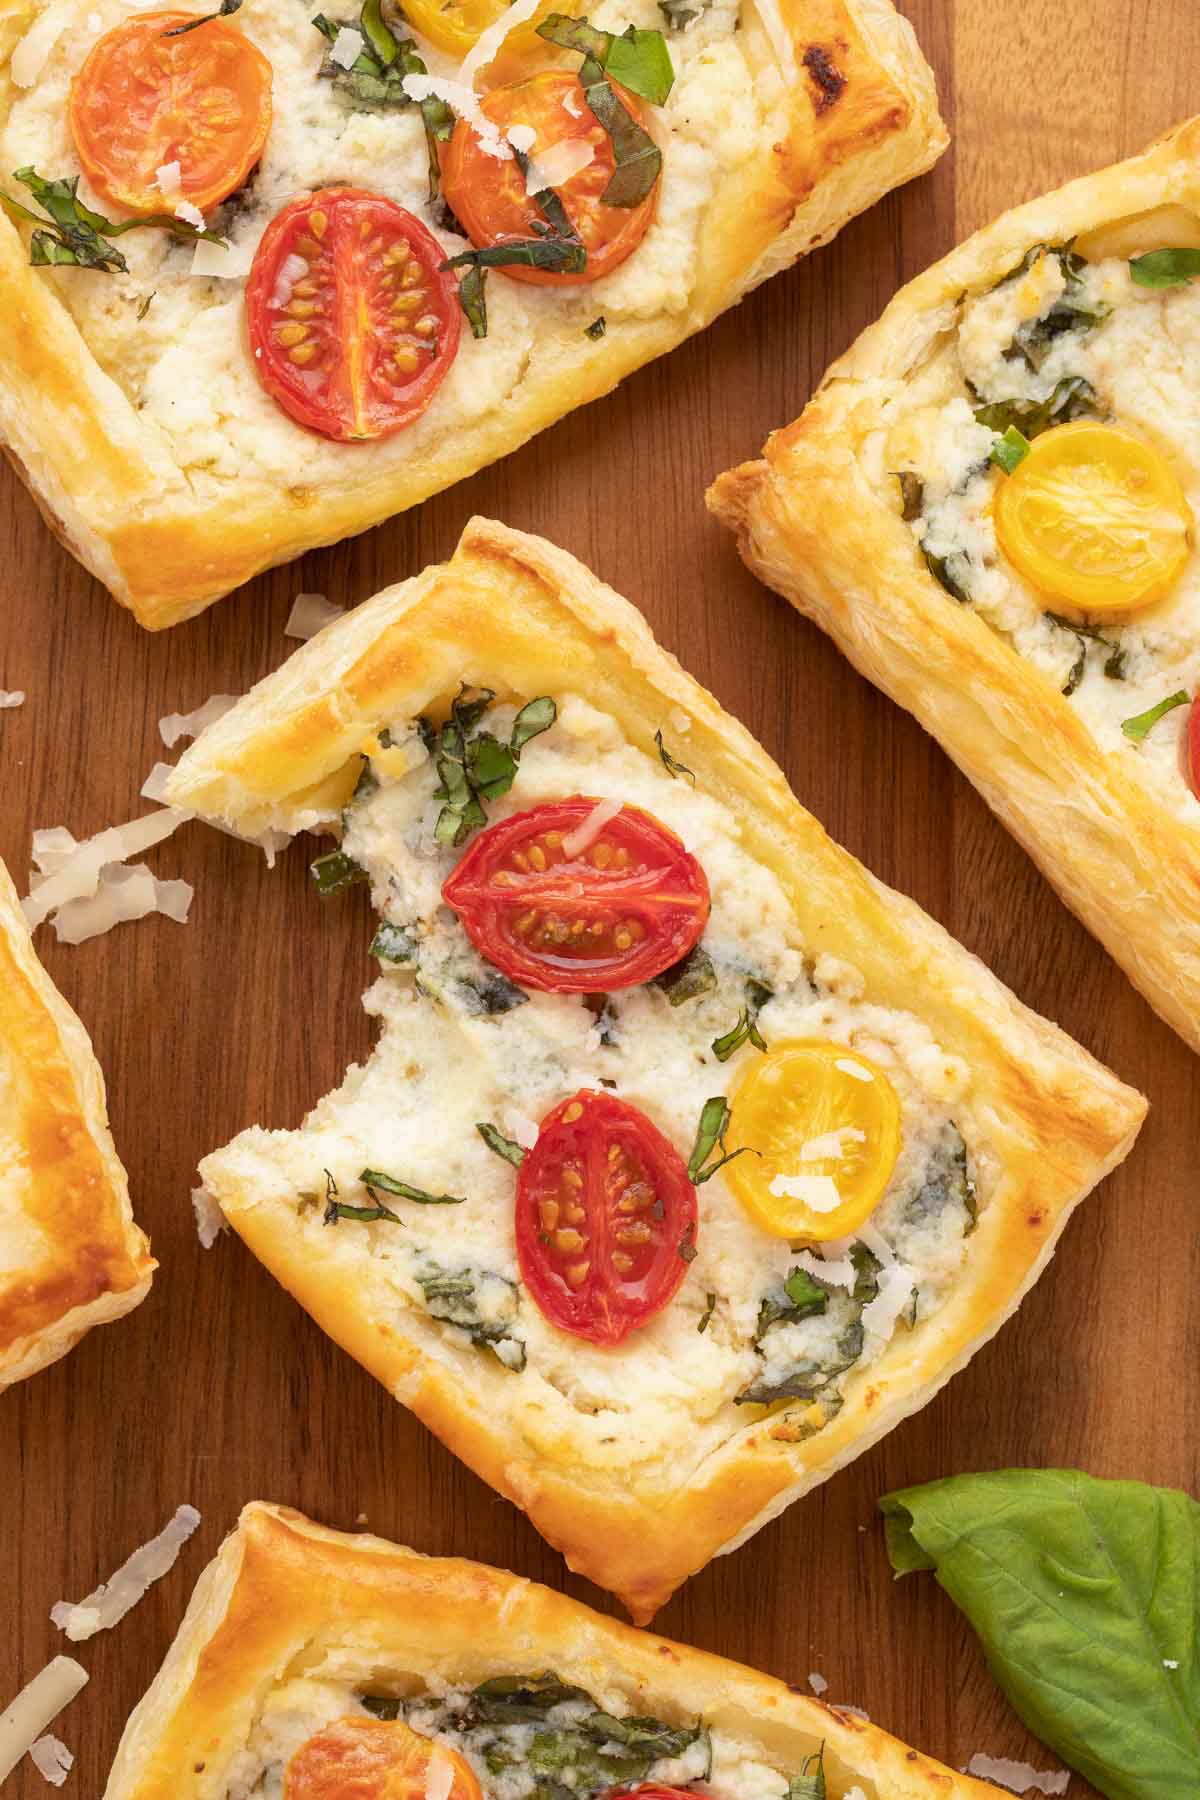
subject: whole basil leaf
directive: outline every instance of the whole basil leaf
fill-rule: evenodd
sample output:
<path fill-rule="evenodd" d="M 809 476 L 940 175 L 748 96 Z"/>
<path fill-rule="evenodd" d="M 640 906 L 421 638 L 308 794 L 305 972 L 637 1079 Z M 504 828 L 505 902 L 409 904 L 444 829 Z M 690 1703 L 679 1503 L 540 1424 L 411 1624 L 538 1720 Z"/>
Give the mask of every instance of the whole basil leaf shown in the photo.
<path fill-rule="evenodd" d="M 1200 1505 L 1181 1492 L 1125 1481 L 1099 1480 L 1075 1470 L 1010 1470 L 948 1478 L 882 1498 L 889 1557 L 898 1575 L 930 1568 L 981 1638 L 989 1668 L 1026 1726 L 1111 1800 L 1173 1800 L 1200 1793 Z"/>
<path fill-rule="evenodd" d="M 1200 248 L 1164 248 L 1131 259 L 1129 265 L 1131 278 L 1135 284 L 1152 289 L 1160 289 L 1186 284 L 1200 275 Z"/>

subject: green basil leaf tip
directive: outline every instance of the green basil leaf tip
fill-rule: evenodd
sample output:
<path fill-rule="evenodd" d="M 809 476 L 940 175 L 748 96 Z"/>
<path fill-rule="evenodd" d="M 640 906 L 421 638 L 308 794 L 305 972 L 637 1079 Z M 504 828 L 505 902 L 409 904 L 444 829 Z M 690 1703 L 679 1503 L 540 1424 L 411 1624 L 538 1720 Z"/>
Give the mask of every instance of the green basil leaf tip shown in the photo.
<path fill-rule="evenodd" d="M 1200 275 L 1200 248 L 1165 248 L 1130 259 L 1129 266 L 1131 278 L 1135 284 L 1152 289 L 1161 289 L 1186 284 Z"/>
<path fill-rule="evenodd" d="M 1008 1470 L 949 1478 L 882 1497 L 888 1553 L 897 1576 L 930 1569 L 978 1634 L 992 1673 L 1027 1727 L 1110 1800 L 1174 1800 L 1200 1790 L 1200 1506 L 1186 1494 L 1130 1481 L 1101 1480 L 1075 1470 Z"/>
<path fill-rule="evenodd" d="M 515 1167 L 520 1167 L 528 1152 L 519 1143 L 504 1136 L 497 1127 L 489 1122 L 479 1122 L 475 1125 L 477 1131 L 489 1149 Z"/>
<path fill-rule="evenodd" d="M 343 851 L 336 850 L 327 853 L 316 859 L 310 866 L 310 873 L 320 897 L 327 898 L 345 891 L 348 887 L 369 880 L 367 872 Z"/>
<path fill-rule="evenodd" d="M 1136 742 L 1143 741 L 1157 722 L 1167 714 L 1180 706 L 1188 704 L 1189 696 L 1187 692 L 1181 689 L 1140 714 L 1122 722 L 1121 729 L 1125 736 Z"/>
<path fill-rule="evenodd" d="M 1006 474 L 1011 475 L 1030 453 L 1031 445 L 1029 441 L 1016 425 L 1009 425 L 1001 436 L 994 443 L 989 454 L 990 460 Z"/>
<path fill-rule="evenodd" d="M 405 1183 L 383 1172 L 364 1168 L 358 1178 L 366 1188 L 373 1193 L 378 1190 L 421 1204 L 434 1205 L 456 1205 L 465 1203 L 465 1196 L 436 1195 Z"/>

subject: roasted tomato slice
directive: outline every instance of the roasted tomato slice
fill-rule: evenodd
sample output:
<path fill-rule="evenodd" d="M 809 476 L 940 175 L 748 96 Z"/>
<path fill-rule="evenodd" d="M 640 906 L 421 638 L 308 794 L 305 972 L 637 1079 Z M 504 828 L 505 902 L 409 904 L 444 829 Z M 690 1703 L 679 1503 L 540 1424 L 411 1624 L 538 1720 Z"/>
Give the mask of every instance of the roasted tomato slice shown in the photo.
<path fill-rule="evenodd" d="M 403 1721 L 388 1722 L 354 1715 L 331 1722 L 301 1744 L 285 1767 L 283 1800 L 425 1800 L 426 1792 L 435 1785 L 450 1800 L 482 1800 L 477 1779 L 464 1759 L 438 1742 L 416 1732 Z"/>
<path fill-rule="evenodd" d="M 678 1151 L 639 1110 L 610 1094 L 584 1089 L 555 1108 L 541 1123 L 538 1139 L 519 1167 L 515 1222 L 519 1263 L 526 1286 L 545 1317 L 562 1330 L 600 1344 L 615 1344 L 666 1306 L 684 1278 L 697 1227 L 696 1193 Z"/>
<path fill-rule="evenodd" d="M 163 35 L 195 21 L 196 14 L 165 11 L 139 14 L 104 35 L 95 44 L 72 83 L 68 108 L 69 122 L 79 160 L 92 186 L 109 201 L 136 213 L 168 212 L 180 199 L 201 209 L 214 205 L 240 186 L 261 155 L 272 119 L 272 65 L 239 29 L 217 18 L 177 36 Z M 178 189 L 159 187 L 157 170 L 178 164 Z"/>
<path fill-rule="evenodd" d="M 535 135 L 529 153 L 535 164 L 542 164 L 588 254 L 585 270 L 572 274 L 506 265 L 495 271 L 513 279 L 536 284 L 577 285 L 597 280 L 624 262 L 642 240 L 655 214 L 659 183 L 639 206 L 624 209 L 603 203 L 600 198 L 615 171 L 611 141 L 589 108 L 578 77 L 563 71 L 547 71 L 497 89 L 481 99 L 482 112 L 505 134 L 514 127 L 529 127 Z M 446 199 L 476 248 L 485 248 L 514 239 L 531 239 L 546 220 L 531 199 L 516 158 L 501 160 L 488 153 L 477 131 L 464 119 L 459 119 L 443 159 L 442 184 Z M 591 157 L 560 181 L 553 179 L 557 162 L 569 166 L 574 145 L 580 158 L 590 148 Z M 647 111 L 638 98 L 619 88 L 621 100 L 639 123 L 646 125 Z"/>
<path fill-rule="evenodd" d="M 698 941 L 710 912 L 710 896 L 704 870 L 674 834 L 649 814 L 627 805 L 612 813 L 608 804 L 578 796 L 532 808 L 480 833 L 442 889 L 443 899 L 459 916 L 476 949 L 516 983 L 547 992 L 606 992 L 646 983 L 688 953 Z"/>
<path fill-rule="evenodd" d="M 444 379 L 458 350 L 460 315 L 455 282 L 439 268 L 445 253 L 430 232 L 411 214 L 386 197 L 353 188 L 328 188 L 293 201 L 268 227 L 253 261 L 246 296 L 250 340 L 255 368 L 267 392 L 300 424 L 342 442 L 385 438 L 421 416 Z"/>
<path fill-rule="evenodd" d="M 507 11 L 509 0 L 405 0 L 404 18 L 416 33 L 460 61 L 474 45 L 483 32 L 493 26 Z M 536 34 L 536 25 L 555 6 L 555 0 L 538 0 L 537 8 L 532 17 L 512 28 L 506 37 L 500 55 L 515 60 L 522 54 L 545 53 L 547 43 Z"/>
<path fill-rule="evenodd" d="M 1188 766 L 1192 789 L 1195 795 L 1200 799 L 1200 689 L 1198 689 L 1192 703 L 1189 719 L 1188 742 Z"/>

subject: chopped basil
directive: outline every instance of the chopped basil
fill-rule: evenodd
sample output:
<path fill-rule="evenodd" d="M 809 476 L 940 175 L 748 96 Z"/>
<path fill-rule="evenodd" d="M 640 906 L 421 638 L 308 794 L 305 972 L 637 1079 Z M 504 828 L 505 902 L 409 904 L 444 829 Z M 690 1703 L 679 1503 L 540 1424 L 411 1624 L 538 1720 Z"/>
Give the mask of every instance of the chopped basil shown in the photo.
<path fill-rule="evenodd" d="M 320 897 L 327 898 L 344 892 L 348 887 L 369 880 L 367 871 L 340 849 L 326 853 L 310 864 L 310 873 Z"/>
<path fill-rule="evenodd" d="M 697 1326 L 698 1333 L 702 1334 L 706 1332 L 715 1311 L 718 1295 L 709 1291 L 706 1295 L 706 1306 Z"/>
<path fill-rule="evenodd" d="M 631 27 L 620 35 L 594 29 L 586 20 L 552 12 L 536 29 L 549 41 L 584 55 L 579 77 L 587 105 L 612 142 L 614 173 L 600 197 L 601 203 L 630 210 L 649 197 L 661 173 L 662 152 L 625 106 L 608 77 L 656 104 L 661 104 L 670 92 L 675 77 L 663 34 Z"/>
<path fill-rule="evenodd" d="M 598 340 L 604 338 L 606 331 L 606 321 L 604 315 L 600 315 L 585 328 L 584 335 L 593 340 Z"/>
<path fill-rule="evenodd" d="M 977 1224 L 978 1208 L 976 1184 L 971 1174 L 967 1148 L 961 1133 L 952 1121 L 948 1121 L 927 1160 L 919 1183 L 906 1200 L 901 1221 L 905 1227 L 918 1226 L 941 1217 L 949 1206 L 960 1206 L 965 1219 L 963 1235 L 969 1236 Z"/>
<path fill-rule="evenodd" d="M 1083 276 L 1088 264 L 1068 245 L 1038 245 L 1032 247 L 1019 264 L 997 283 L 997 287 L 1007 285 L 1029 271 L 1044 257 L 1057 260 L 1065 281 L 1063 290 L 1043 313 L 1022 323 L 1003 354 L 1008 361 L 1023 361 L 1032 372 L 1039 372 L 1058 339 L 1068 333 L 1083 333 L 1093 328 L 1109 316 L 1112 308 L 1106 303 L 1089 304 L 1083 294 Z"/>
<path fill-rule="evenodd" d="M 168 213 L 155 213 L 116 223 L 83 205 L 77 198 L 79 176 L 45 179 L 30 165 L 14 171 L 14 178 L 27 188 L 44 211 L 40 215 L 0 190 L 0 205 L 13 220 L 26 220 L 38 227 L 31 235 L 29 260 L 32 266 L 77 266 L 105 272 L 128 272 L 128 264 L 122 253 L 108 240 L 134 229 L 152 227 L 164 229 L 181 240 L 194 242 L 201 239 L 225 246 L 226 240 L 213 231 L 196 227 Z"/>
<path fill-rule="evenodd" d="M 341 1219 L 363 1222 L 375 1222 L 381 1220 L 397 1223 L 401 1222 L 397 1215 L 373 1197 L 374 1204 L 368 1207 L 359 1207 L 343 1203 L 338 1198 L 338 1186 L 331 1172 L 326 1169 L 326 1202 L 323 1220 L 325 1226 L 335 1225 Z"/>
<path fill-rule="evenodd" d="M 439 1205 L 456 1205 L 465 1203 L 465 1196 L 436 1195 L 412 1186 L 380 1171 L 365 1168 L 360 1172 L 359 1179 L 372 1195 L 376 1189 L 420 1204 Z"/>
<path fill-rule="evenodd" d="M 735 1399 L 734 1404 L 768 1405 L 783 1399 L 822 1400 L 823 1405 L 835 1381 L 860 1359 L 866 1338 L 861 1316 L 863 1308 L 878 1295 L 878 1276 L 882 1265 L 865 1244 L 855 1242 L 849 1254 L 857 1275 L 850 1299 L 856 1310 L 835 1341 L 832 1354 L 824 1359 L 807 1356 L 775 1380 L 755 1379 Z M 834 1292 L 832 1284 L 824 1284 L 808 1276 L 804 1270 L 792 1270 L 782 1292 L 768 1293 L 761 1306 L 756 1340 L 761 1344 L 762 1337 L 776 1323 L 791 1323 L 826 1311 Z M 823 1294 L 826 1305 L 816 1305 L 811 1289 Z"/>
<path fill-rule="evenodd" d="M 456 983 L 457 994 L 467 1012 L 474 1014 L 493 1017 L 502 1015 L 529 1002 L 529 995 L 499 971 L 485 964 L 483 974 L 477 977 L 462 976 Z"/>
<path fill-rule="evenodd" d="M 801 1268 L 794 1268 L 785 1280 L 769 1290 L 760 1303 L 755 1338 L 756 1344 L 772 1326 L 781 1323 L 796 1323 L 808 1317 L 824 1314 L 828 1308 L 830 1289 L 820 1284 Z"/>
<path fill-rule="evenodd" d="M 214 13 L 201 16 L 191 20 L 186 24 L 174 27 L 160 34 L 164 39 L 180 36 L 192 31 L 205 24 L 219 18 L 231 15 L 240 9 L 244 0 L 220 0 L 219 9 Z"/>
<path fill-rule="evenodd" d="M 1039 401 L 1007 400 L 978 406 L 974 413 L 975 421 L 1002 434 L 1014 429 L 1027 440 L 1032 440 L 1051 427 L 1079 419 L 1096 417 L 1099 410 L 1098 397 L 1090 384 L 1082 376 L 1068 376 L 1058 382 L 1049 396 Z"/>
<path fill-rule="evenodd" d="M 827 1787 L 823 1761 L 824 1749 L 823 1743 L 819 1750 L 805 1759 L 799 1774 L 792 1777 L 789 1782 L 786 1800 L 827 1800 Z"/>
<path fill-rule="evenodd" d="M 344 67 L 327 54 L 318 73 L 332 82 L 334 89 L 358 109 L 399 110 L 414 104 L 402 85 L 406 76 L 428 74 L 427 67 L 410 36 L 397 36 L 384 16 L 382 0 L 364 0 L 358 21 L 332 20 L 321 12 L 311 22 L 332 45 L 343 28 L 359 32 L 363 47 L 350 68 Z M 426 133 L 429 174 L 429 200 L 432 205 L 439 196 L 439 165 L 437 145 L 448 140 L 454 129 L 455 115 L 446 102 L 432 95 L 418 103 Z"/>
<path fill-rule="evenodd" d="M 695 19 L 700 17 L 711 0 L 658 0 L 659 9 L 671 31 L 682 31 Z"/>
<path fill-rule="evenodd" d="M 1085 673 L 1088 643 L 1093 642 L 1107 649 L 1110 653 L 1105 661 L 1103 672 L 1108 679 L 1125 680 L 1126 651 L 1121 645 L 1104 636 L 1099 630 L 1047 611 L 1045 616 L 1050 622 L 1061 629 L 1072 633 L 1078 641 L 1079 653 L 1061 692 L 1068 697 L 1075 692 Z"/>
<path fill-rule="evenodd" d="M 666 749 L 661 729 L 655 731 L 654 740 L 661 760 L 668 773 L 674 778 L 678 776 L 686 777 L 695 787 L 695 776 L 691 769 L 679 761 Z"/>
<path fill-rule="evenodd" d="M 585 1800 L 586 1796 L 642 1783 L 658 1762 L 683 1755 L 695 1743 L 708 1740 L 703 1726 L 675 1727 L 649 1716 L 616 1717 L 597 1707 L 591 1695 L 547 1672 L 528 1677 L 500 1677 L 483 1683 L 470 1694 L 465 1710 L 447 1721 L 465 1740 L 467 1746 L 495 1776 L 516 1769 L 533 1782 L 529 1800 Z M 581 1715 L 564 1720 L 554 1716 L 555 1709 L 569 1706 Z M 512 1726 L 529 1727 L 528 1744 L 515 1737 Z"/>
<path fill-rule="evenodd" d="M 922 555 L 930 572 L 946 592 L 959 603 L 970 603 L 971 595 L 960 573 L 969 566 L 967 557 L 959 552 L 951 552 L 946 558 L 938 557 L 923 548 Z"/>
<path fill-rule="evenodd" d="M 905 522 L 914 522 L 921 517 L 923 511 L 924 493 L 924 482 L 914 471 L 900 471 L 896 477 L 900 488 L 902 512 L 902 517 Z"/>
<path fill-rule="evenodd" d="M 395 1722 L 400 1716 L 404 1703 L 400 1698 L 363 1694 L 359 1696 L 360 1703 L 365 1710 L 380 1721 Z"/>
<path fill-rule="evenodd" d="M 1123 733 L 1132 740 L 1139 742 L 1144 740 L 1154 725 L 1166 714 L 1180 706 L 1188 704 L 1189 696 L 1186 691 L 1181 689 L 1156 704 L 1144 712 L 1122 722 L 1121 728 Z"/>
<path fill-rule="evenodd" d="M 602 72 L 631 92 L 655 105 L 662 106 L 670 95 L 675 77 L 669 50 L 661 31 L 630 27 L 618 34 L 591 26 L 586 19 L 560 13 L 550 13 L 537 28 L 539 35 L 562 48 L 580 53 L 589 62 L 596 64 Z"/>
<path fill-rule="evenodd" d="M 383 920 L 377 929 L 370 947 L 370 953 L 382 962 L 395 965 L 416 963 L 418 956 L 418 945 L 408 929 Z"/>
<path fill-rule="evenodd" d="M 695 1141 L 687 1167 L 688 1177 L 696 1186 L 706 1182 L 725 1164 L 747 1151 L 749 1147 L 744 1146 L 731 1152 L 725 1151 L 725 1136 L 731 1117 L 731 1109 L 723 1095 L 707 1099 L 702 1108 Z M 711 1164 L 708 1159 L 718 1149 L 723 1153 Z"/>
<path fill-rule="evenodd" d="M 1030 452 L 1031 446 L 1029 441 L 1015 425 L 1009 425 L 1001 436 L 993 443 L 988 459 L 1010 476 Z"/>
<path fill-rule="evenodd" d="M 518 1291 L 514 1283 L 492 1272 L 466 1267 L 452 1271 L 428 1261 L 416 1275 L 431 1317 L 465 1331 L 475 1346 L 491 1350 L 506 1367 L 519 1374 L 525 1367 L 526 1355 L 524 1343 L 511 1332 L 518 1310 Z M 481 1290 L 490 1290 L 494 1303 L 488 1307 L 486 1318 L 481 1306 Z"/>
<path fill-rule="evenodd" d="M 460 305 L 476 339 L 486 338 L 488 329 L 484 280 L 487 268 L 509 266 L 529 267 L 555 273 L 579 274 L 587 267 L 587 249 L 572 228 L 571 236 L 563 236 L 548 227 L 544 235 L 526 239 L 512 239 L 481 249 L 468 249 L 440 264 L 442 270 L 461 268 L 465 271 L 459 282 Z"/>
<path fill-rule="evenodd" d="M 495 1125 L 488 1122 L 477 1122 L 476 1129 L 487 1147 L 500 1157 L 515 1167 L 520 1167 L 527 1154 L 527 1150 L 515 1141 L 504 1136 Z"/>
<path fill-rule="evenodd" d="M 757 1020 L 759 1011 L 772 997 L 772 989 L 751 977 L 746 983 L 746 1004 L 733 1028 L 712 1042 L 711 1048 L 719 1061 L 726 1061 L 747 1041 L 760 1051 L 767 1051 L 767 1045 L 758 1029 Z"/>
<path fill-rule="evenodd" d="M 654 978 L 652 984 L 665 994 L 671 1006 L 675 1007 L 715 990 L 717 986 L 717 975 L 711 959 L 699 943 L 687 955 Z"/>
<path fill-rule="evenodd" d="M 1146 288 L 1161 289 L 1186 284 L 1200 275 L 1200 248 L 1164 248 L 1131 259 L 1129 263 L 1130 276 L 1134 283 Z"/>
<path fill-rule="evenodd" d="M 554 700 L 546 695 L 524 705 L 513 721 L 507 745 L 489 733 L 475 730 L 495 697 L 491 689 L 472 690 L 464 684 L 451 706 L 450 717 L 438 731 L 425 718 L 418 721 L 421 737 L 434 760 L 440 783 L 435 796 L 445 802 L 434 827 L 436 842 L 453 848 L 462 844 L 471 831 L 486 823 L 485 801 L 497 798 L 511 790 L 523 747 L 535 736 L 549 728 L 558 716 Z"/>

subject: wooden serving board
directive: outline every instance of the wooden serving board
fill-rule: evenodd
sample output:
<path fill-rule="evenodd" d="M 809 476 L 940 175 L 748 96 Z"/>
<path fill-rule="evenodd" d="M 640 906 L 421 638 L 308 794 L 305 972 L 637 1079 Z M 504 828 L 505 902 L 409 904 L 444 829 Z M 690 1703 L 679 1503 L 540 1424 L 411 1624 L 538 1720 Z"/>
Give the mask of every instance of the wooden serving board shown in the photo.
<path fill-rule="evenodd" d="M 558 540 L 644 609 L 657 632 L 779 758 L 803 801 L 882 878 L 914 896 L 1017 991 L 1149 1094 L 1154 1106 L 1134 1156 L 1077 1215 L 1053 1264 L 1016 1318 L 921 1415 L 683 1590 L 657 1622 L 663 1632 L 753 1663 L 803 1687 L 811 1670 L 878 1722 L 958 1767 L 977 1749 L 1056 1766 L 1025 1734 L 990 1680 L 971 1634 L 928 1576 L 892 1585 L 874 1502 L 887 1489 L 953 1472 L 1017 1464 L 1064 1465 L 1197 1489 L 1194 1366 L 1200 1331 L 1200 1242 L 1196 1230 L 1200 1067 L 1063 907 L 932 740 L 855 674 L 825 639 L 751 579 L 701 504 L 705 483 L 799 410 L 823 370 L 911 275 L 1004 207 L 1129 153 L 1200 105 L 1200 9 L 1190 0 L 904 0 L 938 78 L 955 145 L 932 176 L 902 191 L 691 343 L 499 465 L 377 532 L 277 571 L 170 634 L 148 636 L 56 546 L 15 478 L 0 481 L 0 686 L 27 690 L 26 707 L 0 716 L 0 851 L 22 882 L 33 828 L 63 823 L 82 835 L 137 813 L 141 779 L 161 752 L 155 721 L 218 692 L 240 692 L 288 654 L 281 628 L 297 590 L 351 604 L 449 552 L 467 516 L 479 510 Z M 65 1645 L 47 1618 L 53 1600 L 80 1597 L 187 1499 L 204 1518 L 176 1569 L 119 1628 L 81 1649 L 93 1681 L 59 1726 L 78 1756 L 66 1794 L 99 1795 L 124 1721 L 159 1665 L 199 1570 L 250 1497 L 284 1500 L 330 1523 L 495 1562 L 608 1604 L 321 1333 L 232 1238 L 203 1253 L 188 1202 L 197 1158 L 251 1121 L 289 1126 L 366 1051 L 367 904 L 360 890 L 324 907 L 310 893 L 303 849 L 269 873 L 257 852 L 192 824 L 150 859 L 197 885 L 190 924 L 151 919 L 75 949 L 38 936 L 45 964 L 88 1027 L 107 1075 L 113 1130 L 161 1267 L 150 1299 L 127 1320 L 96 1332 L 64 1362 L 0 1397 L 0 1702 Z M 43 1781 L 26 1761 L 5 1787 L 5 1800 L 44 1800 Z"/>

